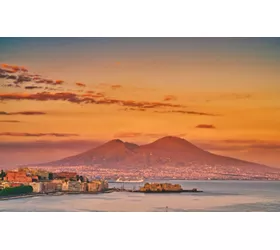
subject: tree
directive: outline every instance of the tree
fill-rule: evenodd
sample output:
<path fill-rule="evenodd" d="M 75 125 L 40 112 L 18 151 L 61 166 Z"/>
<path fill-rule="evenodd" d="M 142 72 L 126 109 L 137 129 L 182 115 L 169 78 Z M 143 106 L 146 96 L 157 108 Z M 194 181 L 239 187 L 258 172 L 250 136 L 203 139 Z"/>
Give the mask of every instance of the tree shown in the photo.
<path fill-rule="evenodd" d="M 32 186 L 20 186 L 16 187 L 4 188 L 4 189 L 0 191 L 0 196 L 5 196 L 14 195 L 25 194 L 32 193 L 33 191 L 33 190 Z"/>
<path fill-rule="evenodd" d="M 2 181 L 6 175 L 6 174 L 3 169 L 2 171 L 1 169 L 0 178 Z"/>
<path fill-rule="evenodd" d="M 81 182 L 84 182 L 84 177 L 82 176 L 80 176 L 79 179 Z"/>
<path fill-rule="evenodd" d="M 53 173 L 50 172 L 48 178 L 49 180 L 53 180 Z"/>

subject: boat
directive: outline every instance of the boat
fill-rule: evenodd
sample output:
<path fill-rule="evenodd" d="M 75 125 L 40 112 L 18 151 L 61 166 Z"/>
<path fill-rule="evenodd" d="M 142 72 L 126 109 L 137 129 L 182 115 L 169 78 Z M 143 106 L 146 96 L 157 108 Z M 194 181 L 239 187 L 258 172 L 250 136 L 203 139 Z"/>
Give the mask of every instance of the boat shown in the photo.
<path fill-rule="evenodd" d="M 140 183 L 144 182 L 144 178 L 123 178 L 121 177 L 117 179 L 116 182 L 129 183 Z"/>

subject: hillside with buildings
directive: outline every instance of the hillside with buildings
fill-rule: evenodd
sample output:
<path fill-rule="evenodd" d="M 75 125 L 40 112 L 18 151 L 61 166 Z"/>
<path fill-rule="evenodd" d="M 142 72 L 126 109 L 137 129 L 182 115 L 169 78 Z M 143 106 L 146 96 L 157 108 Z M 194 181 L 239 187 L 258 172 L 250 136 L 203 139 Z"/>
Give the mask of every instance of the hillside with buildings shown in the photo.
<path fill-rule="evenodd" d="M 40 193 L 44 194 L 61 192 L 66 193 L 95 193 L 102 192 L 108 189 L 108 182 L 100 179 L 88 180 L 88 178 L 84 176 L 79 175 L 74 172 L 61 172 L 53 173 L 45 170 L 39 169 L 24 168 L 20 168 L 12 171 L 7 171 L 4 176 L 0 180 L 0 190 L 4 190 L 3 192 L 12 188 L 23 187 L 32 187 L 31 192 L 36 193 Z"/>

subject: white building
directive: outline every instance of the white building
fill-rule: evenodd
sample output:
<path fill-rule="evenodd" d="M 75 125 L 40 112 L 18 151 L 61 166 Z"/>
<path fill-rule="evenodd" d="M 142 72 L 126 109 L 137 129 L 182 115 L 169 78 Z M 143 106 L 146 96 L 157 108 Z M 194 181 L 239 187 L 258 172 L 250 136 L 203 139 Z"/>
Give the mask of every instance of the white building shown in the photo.
<path fill-rule="evenodd" d="M 34 194 L 35 193 L 41 193 L 43 190 L 43 183 L 41 182 L 32 182 L 28 184 L 31 186 L 32 186 Z"/>

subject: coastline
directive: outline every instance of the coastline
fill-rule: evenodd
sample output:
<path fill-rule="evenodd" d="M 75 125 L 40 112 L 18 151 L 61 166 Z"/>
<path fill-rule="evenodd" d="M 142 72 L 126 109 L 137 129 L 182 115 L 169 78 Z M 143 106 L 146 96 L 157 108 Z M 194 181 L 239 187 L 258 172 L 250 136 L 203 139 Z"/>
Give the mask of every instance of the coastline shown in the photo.
<path fill-rule="evenodd" d="M 94 195 L 107 193 L 120 192 L 125 192 L 132 193 L 130 192 L 139 193 L 146 193 L 155 194 L 174 193 L 183 193 L 185 192 L 200 193 L 204 191 L 196 190 L 198 191 L 190 190 L 168 191 L 156 192 L 148 191 L 144 192 L 139 190 L 135 190 L 135 191 L 124 189 L 125 190 L 113 188 L 102 192 L 62 192 L 44 193 L 34 193 L 23 195 L 10 196 L 6 196 L 0 197 L 0 201 L 2 201 L 16 199 L 30 198 L 44 196 L 56 196 L 71 195 L 90 194 Z"/>
<path fill-rule="evenodd" d="M 12 196 L 6 196 L 0 197 L 0 201 L 16 199 L 30 198 L 34 197 L 47 196 L 56 196 L 71 195 L 88 194 L 95 194 L 95 195 L 103 193 L 110 193 L 113 191 L 107 190 L 109 191 L 99 192 L 60 192 L 44 193 L 35 193 L 27 194 Z"/>

